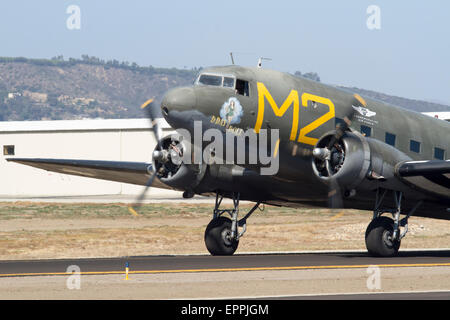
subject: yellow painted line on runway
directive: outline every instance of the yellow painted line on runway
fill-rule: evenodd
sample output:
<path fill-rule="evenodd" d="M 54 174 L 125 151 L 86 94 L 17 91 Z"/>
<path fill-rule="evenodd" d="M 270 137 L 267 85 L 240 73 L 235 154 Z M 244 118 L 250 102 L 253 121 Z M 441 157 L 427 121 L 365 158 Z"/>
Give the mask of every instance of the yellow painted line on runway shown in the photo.
<path fill-rule="evenodd" d="M 119 274 L 125 274 L 125 271 L 100 271 L 96 272 L 84 272 L 74 273 L 60 272 L 38 273 L 18 273 L 4 274 L 0 274 L 0 278 L 5 277 L 15 277 L 36 276 L 60 276 L 81 275 L 98 275 Z"/>
<path fill-rule="evenodd" d="M 295 270 L 334 269 L 358 269 L 372 267 L 376 266 L 382 268 L 416 267 L 450 267 L 450 263 L 421 263 L 417 264 L 381 264 L 359 265 L 335 265 L 313 266 L 298 266 L 276 267 L 254 267 L 232 268 L 221 268 L 199 269 L 189 269 L 167 270 L 153 270 L 129 271 L 129 274 L 152 274 L 175 273 L 190 273 L 213 272 L 226 272 L 249 271 L 272 271 Z M 95 271 L 91 272 L 68 273 L 64 272 L 44 273 L 22 273 L 0 274 L 0 277 L 37 276 L 68 276 L 76 274 L 81 275 L 104 275 L 125 274 L 125 271 Z"/>

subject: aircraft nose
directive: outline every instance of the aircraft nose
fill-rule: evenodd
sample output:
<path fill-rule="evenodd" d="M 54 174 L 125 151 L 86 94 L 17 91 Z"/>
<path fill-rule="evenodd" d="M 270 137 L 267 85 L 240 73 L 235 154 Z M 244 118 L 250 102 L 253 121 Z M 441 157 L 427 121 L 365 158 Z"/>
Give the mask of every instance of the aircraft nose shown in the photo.
<path fill-rule="evenodd" d="M 162 101 L 161 105 L 162 113 L 166 119 L 170 114 L 173 111 L 182 111 L 191 110 L 195 108 L 196 104 L 196 96 L 193 87 L 182 87 L 180 88 L 176 88 L 171 90 L 167 92 Z"/>

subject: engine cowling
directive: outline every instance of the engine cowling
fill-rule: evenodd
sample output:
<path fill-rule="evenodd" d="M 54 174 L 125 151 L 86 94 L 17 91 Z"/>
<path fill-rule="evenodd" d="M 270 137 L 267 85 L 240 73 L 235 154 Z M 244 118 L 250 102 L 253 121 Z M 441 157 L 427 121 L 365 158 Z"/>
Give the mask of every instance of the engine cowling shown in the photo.
<path fill-rule="evenodd" d="M 331 133 L 319 140 L 313 151 L 313 169 L 316 175 L 322 180 L 327 183 L 333 180 L 337 182 L 340 186 L 344 186 L 349 189 L 356 187 L 366 178 L 371 166 L 371 154 L 369 144 L 363 136 L 350 132 L 346 132 L 340 139 L 336 139 L 335 134 Z"/>
<path fill-rule="evenodd" d="M 154 168 L 158 179 L 165 184 L 175 189 L 190 192 L 201 182 L 205 173 L 206 169 L 204 164 L 189 164 L 189 162 L 183 160 L 186 156 L 190 158 L 190 150 L 187 146 L 185 141 L 182 141 L 178 135 L 169 135 L 161 139 L 160 144 L 156 146 L 152 155 Z"/>
<path fill-rule="evenodd" d="M 404 187 L 395 175 L 395 165 L 400 162 L 410 160 L 409 157 L 397 149 L 385 143 L 375 139 L 367 138 L 359 133 L 346 131 L 341 137 L 337 138 L 336 132 L 332 132 L 321 138 L 314 148 L 312 164 L 313 170 L 317 177 L 327 184 L 337 184 L 344 191 L 344 195 L 350 195 L 358 186 L 358 189 L 372 190 L 377 188 L 381 182 L 385 188 L 403 189 Z"/>

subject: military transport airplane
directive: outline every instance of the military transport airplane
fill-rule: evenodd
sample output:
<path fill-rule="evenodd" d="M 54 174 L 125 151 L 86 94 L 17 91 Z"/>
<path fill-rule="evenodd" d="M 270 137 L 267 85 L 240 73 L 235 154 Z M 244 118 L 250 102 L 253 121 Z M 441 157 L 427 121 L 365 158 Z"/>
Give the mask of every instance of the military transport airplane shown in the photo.
<path fill-rule="evenodd" d="M 202 140 L 200 150 L 210 154 L 212 160 L 208 162 L 184 161 L 194 155 L 193 139 L 160 135 L 157 122 L 153 121 L 153 128 L 158 143 L 151 163 L 58 159 L 7 159 L 12 161 L 51 171 L 147 186 L 132 209 L 136 211 L 149 186 L 184 191 L 183 196 L 205 195 L 216 196 L 213 218 L 206 228 L 204 237 L 207 250 L 214 255 L 233 255 L 246 228 L 248 218 L 262 204 L 291 207 L 312 206 L 372 210 L 373 217 L 365 233 L 367 251 L 373 256 L 393 256 L 397 254 L 402 240 L 408 230 L 408 221 L 411 215 L 450 220 L 450 123 L 351 93 L 337 88 L 287 74 L 258 67 L 252 68 L 233 65 L 203 69 L 192 86 L 173 89 L 166 93 L 160 107 L 165 120 L 177 131 L 184 130 L 193 135 L 212 129 L 224 135 L 246 136 L 249 131 L 258 136 L 265 132 L 271 143 L 264 145 L 245 139 L 244 147 L 233 144 L 233 151 L 243 151 L 249 157 L 265 148 L 269 157 L 279 165 L 272 174 L 261 174 L 268 164 L 261 161 L 239 163 L 235 161 L 219 161 L 225 154 L 215 155 L 217 145 L 213 148 Z M 239 219 L 239 200 L 247 200 L 255 203 L 252 209 Z M 152 121 L 156 106 L 149 101 L 145 106 Z M 233 198 L 233 206 L 225 210 L 221 204 L 223 198 Z M 179 161 L 184 154 L 188 155 Z"/>

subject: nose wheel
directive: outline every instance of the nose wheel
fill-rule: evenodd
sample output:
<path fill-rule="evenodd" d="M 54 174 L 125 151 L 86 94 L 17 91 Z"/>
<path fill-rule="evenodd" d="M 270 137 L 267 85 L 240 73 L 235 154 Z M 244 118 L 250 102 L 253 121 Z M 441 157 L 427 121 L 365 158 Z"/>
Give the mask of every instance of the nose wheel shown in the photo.
<path fill-rule="evenodd" d="M 375 256 L 389 257 L 396 256 L 400 247 L 401 240 L 394 238 L 394 220 L 390 218 L 383 216 L 374 219 L 369 225 L 366 231 L 365 237 L 366 247 L 370 255 Z"/>
<path fill-rule="evenodd" d="M 382 206 L 384 198 L 389 191 L 385 189 L 380 195 L 380 191 L 378 188 L 377 192 L 373 219 L 366 229 L 365 238 L 366 247 L 370 255 L 380 257 L 392 257 L 397 255 L 399 250 L 401 241 L 405 236 L 408 230 L 408 219 L 422 203 L 422 200 L 418 201 L 414 207 L 409 211 L 403 219 L 400 219 L 402 199 L 403 195 L 402 192 L 394 191 L 392 192 L 396 206 L 396 208 L 383 208 Z M 392 213 L 393 219 L 381 215 L 384 213 Z"/>
<path fill-rule="evenodd" d="M 261 202 L 257 202 L 247 214 L 242 218 L 238 220 L 239 206 L 239 201 L 240 193 L 233 193 L 232 197 L 233 203 L 233 209 L 220 209 L 220 207 L 223 197 L 218 191 L 216 197 L 215 207 L 213 211 L 213 218 L 208 225 L 205 231 L 204 239 L 207 250 L 213 255 L 232 255 L 237 249 L 240 239 L 246 231 L 247 219 L 259 206 Z M 226 213 L 231 217 L 229 218 L 222 216 Z M 241 232 L 239 229 L 241 226 Z"/>
<path fill-rule="evenodd" d="M 231 219 L 224 217 L 219 217 L 210 221 L 206 229 L 204 238 L 207 250 L 213 255 L 232 255 L 236 250 L 240 241 L 231 237 L 232 233 L 231 229 L 232 223 Z"/>

